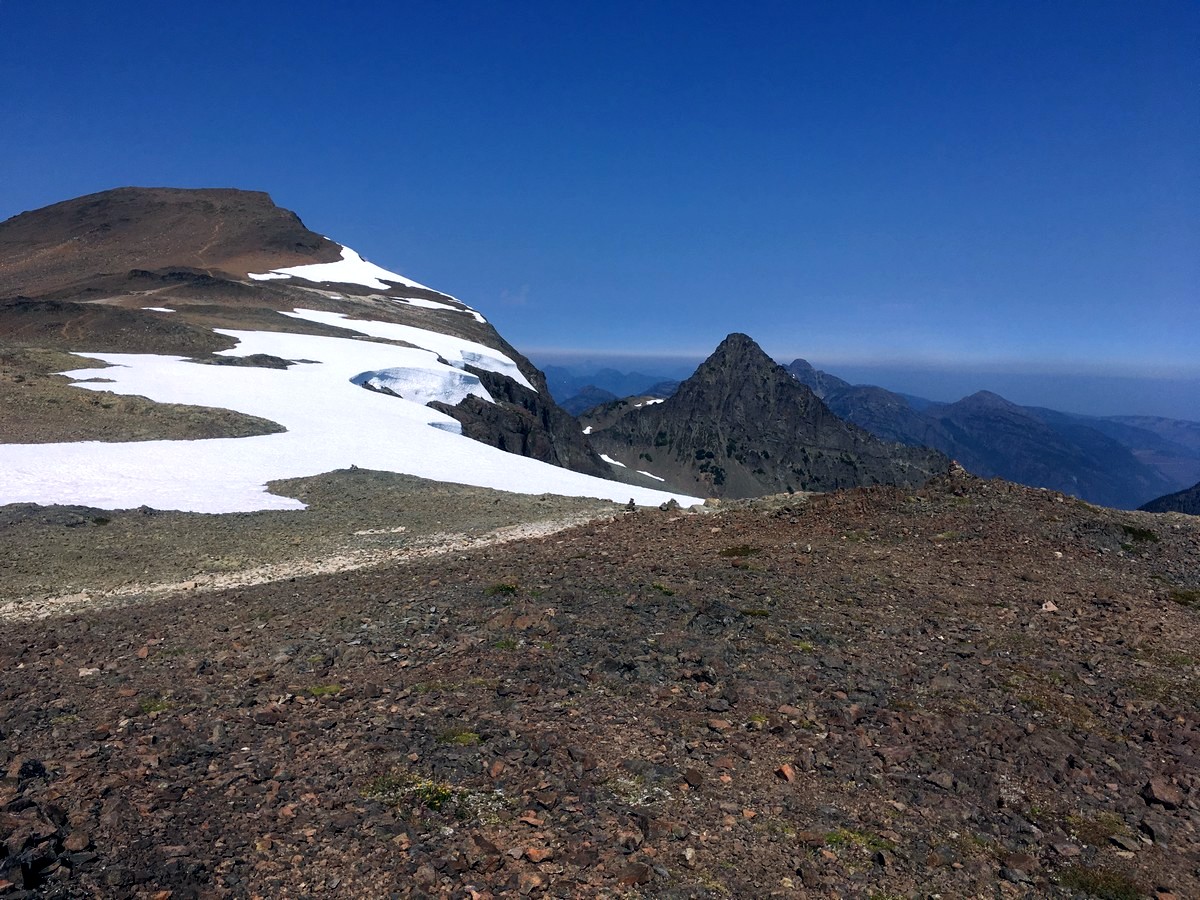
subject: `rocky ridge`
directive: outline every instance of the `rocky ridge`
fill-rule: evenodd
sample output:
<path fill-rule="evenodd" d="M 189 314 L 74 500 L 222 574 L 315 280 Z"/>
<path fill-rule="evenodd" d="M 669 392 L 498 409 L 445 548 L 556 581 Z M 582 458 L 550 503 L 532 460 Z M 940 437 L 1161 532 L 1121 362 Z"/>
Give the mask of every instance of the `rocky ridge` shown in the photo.
<path fill-rule="evenodd" d="M 809 388 L 799 383 L 745 335 L 733 334 L 668 398 L 659 403 L 617 403 L 604 405 L 581 417 L 595 448 L 631 468 L 646 469 L 683 489 L 710 496 L 738 498 L 788 491 L 820 491 L 878 483 L 915 485 L 948 468 L 950 461 L 937 452 L 885 442 L 838 418 Z"/>

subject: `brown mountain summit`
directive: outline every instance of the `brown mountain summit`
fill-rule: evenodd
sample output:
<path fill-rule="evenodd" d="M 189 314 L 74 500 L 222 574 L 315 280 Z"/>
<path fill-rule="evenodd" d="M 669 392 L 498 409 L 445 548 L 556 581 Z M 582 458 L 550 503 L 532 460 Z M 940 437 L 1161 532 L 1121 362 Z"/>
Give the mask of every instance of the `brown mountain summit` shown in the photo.
<path fill-rule="evenodd" d="M 244 278 L 249 272 L 338 260 L 341 252 L 337 244 L 307 229 L 296 214 L 275 205 L 267 193 L 232 189 L 190 189 L 125 187 L 80 197 L 16 216 L 0 224 L 0 268 L 4 273 L 0 296 L 41 296 L 78 287 L 98 275 L 181 267 Z"/>
<path fill-rule="evenodd" d="M 339 313 L 349 317 L 406 325 L 474 341 L 501 351 L 515 362 L 535 391 L 486 369 L 477 372 L 497 402 L 444 408 L 461 422 L 466 435 L 512 452 L 601 477 L 612 474 L 587 445 L 573 419 L 553 402 L 541 372 L 505 340 L 489 322 L 449 295 L 404 281 L 378 285 L 316 283 L 303 278 L 251 279 L 248 274 L 340 260 L 344 247 L 308 229 L 294 212 L 276 206 L 267 193 L 230 189 L 124 188 L 84 196 L 21 214 L 0 223 L 0 363 L 6 364 L 0 388 L 0 441 L 71 440 L 81 416 L 89 419 L 88 438 L 104 440 L 155 437 L 140 418 L 136 428 L 95 410 L 95 398 L 66 388 L 52 373 L 62 358 L 51 359 L 45 351 L 158 353 L 228 363 L 209 355 L 236 344 L 214 328 L 301 332 L 346 337 L 345 329 L 279 315 L 300 308 Z M 246 433 L 240 426 L 229 432 L 194 422 L 183 434 L 208 437 Z M 167 305 L 175 312 L 169 317 L 153 310 Z"/>

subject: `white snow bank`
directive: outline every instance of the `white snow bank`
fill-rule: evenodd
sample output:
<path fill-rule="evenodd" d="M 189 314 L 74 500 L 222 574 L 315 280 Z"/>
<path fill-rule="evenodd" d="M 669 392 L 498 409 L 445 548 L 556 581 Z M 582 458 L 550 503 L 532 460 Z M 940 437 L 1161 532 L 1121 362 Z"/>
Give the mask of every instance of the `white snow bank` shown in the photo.
<path fill-rule="evenodd" d="M 583 428 L 583 435 L 590 435 L 593 430 L 593 426 L 588 425 Z"/>
<path fill-rule="evenodd" d="M 395 367 L 377 371 L 363 372 L 351 379 L 353 383 L 370 387 L 376 390 L 387 390 L 406 400 L 424 405 L 432 401 L 440 401 L 454 406 L 472 394 L 488 402 L 495 402 L 476 375 L 440 365 L 437 369 L 426 367 Z"/>
<path fill-rule="evenodd" d="M 452 365 L 460 368 L 469 365 L 509 376 L 531 390 L 535 390 L 510 357 L 486 345 L 442 333 L 401 324 L 352 319 L 339 313 L 300 309 L 285 315 L 356 331 L 369 336 L 402 341 L 433 351 Z"/>
<path fill-rule="evenodd" d="M 357 284 L 377 290 L 390 290 L 399 285 L 426 290 L 435 290 L 364 260 L 355 250 L 338 244 L 342 252 L 340 260 L 332 263 L 313 264 L 275 269 L 265 273 L 248 273 L 250 279 L 262 281 L 285 279 L 295 277 L 316 283 Z M 386 296 L 382 299 L 430 309 L 440 309 L 469 314 L 482 324 L 488 321 L 478 312 L 464 303 L 461 307 L 426 298 L 402 298 Z M 334 298 L 341 299 L 340 295 L 330 294 Z M 451 296 L 437 291 L 444 296 Z"/>
<path fill-rule="evenodd" d="M 607 463 L 624 468 L 626 468 L 625 464 L 611 458 L 605 454 L 600 454 L 600 458 Z"/>
<path fill-rule="evenodd" d="M 638 470 L 639 473 L 657 481 L 661 482 L 665 482 L 666 479 L 655 475 L 646 471 L 642 470 Z"/>
<path fill-rule="evenodd" d="M 662 399 L 649 399 L 639 403 L 633 404 L 634 408 L 640 408 L 644 406 L 650 406 L 663 403 L 665 401 Z"/>
<path fill-rule="evenodd" d="M 487 319 L 471 307 L 461 307 L 425 298 L 399 298 L 385 297 L 384 299 L 417 307 L 438 310 L 444 310 L 468 314 L 475 318 L 478 322 L 486 324 Z"/>
<path fill-rule="evenodd" d="M 153 311 L 163 313 L 172 313 L 176 311 L 170 308 L 156 307 L 144 307 L 140 309 L 147 311 Z"/>
<path fill-rule="evenodd" d="M 424 289 L 430 289 L 425 286 L 363 259 L 358 253 L 350 248 L 341 245 L 341 260 L 329 263 L 320 263 L 275 269 L 261 274 L 250 273 L 249 278 L 256 280 L 268 280 L 295 277 L 318 283 L 357 284 L 378 290 L 387 290 L 395 284 Z M 389 285 L 385 281 L 394 283 Z"/>
<path fill-rule="evenodd" d="M 697 498 L 614 483 L 511 454 L 461 436 L 459 422 L 419 403 L 366 390 L 351 383 L 357 375 L 402 370 L 455 373 L 430 351 L 352 339 L 273 332 L 222 331 L 240 342 L 228 355 L 262 354 L 316 361 L 281 369 L 200 365 L 176 357 L 130 354 L 88 353 L 112 366 L 66 373 L 74 378 L 105 377 L 112 382 L 79 384 L 80 388 L 142 395 L 154 400 L 233 409 L 283 424 L 287 432 L 247 438 L 119 443 L 0 444 L 0 505 L 21 502 L 76 504 L 112 509 L 141 506 L 212 513 L 304 507 L 298 500 L 266 493 L 267 480 L 310 476 L 354 465 L 444 481 L 532 494 L 553 493 L 659 505 L 674 496 L 684 506 L 702 502 Z"/>

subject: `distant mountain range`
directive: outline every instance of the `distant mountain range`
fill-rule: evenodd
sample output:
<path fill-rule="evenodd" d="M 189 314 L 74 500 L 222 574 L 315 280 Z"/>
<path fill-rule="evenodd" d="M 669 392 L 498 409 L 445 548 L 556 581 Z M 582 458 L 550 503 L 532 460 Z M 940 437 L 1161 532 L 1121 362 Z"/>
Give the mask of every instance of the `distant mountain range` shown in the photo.
<path fill-rule="evenodd" d="M 619 401 L 602 406 L 581 418 L 594 447 L 623 466 L 661 478 L 681 489 L 712 496 L 737 498 L 795 491 L 820 491 L 882 483 L 915 486 L 950 469 L 950 460 L 936 451 L 890 443 L 838 418 L 806 385 L 801 384 L 745 334 L 730 334 L 672 396 L 660 402 L 630 403 Z"/>
<path fill-rule="evenodd" d="M 874 385 L 854 385 L 799 358 L 785 368 L 796 380 L 810 388 L 836 415 L 887 441 L 939 450 L 976 474 L 1062 491 L 1101 505 L 1131 509 L 1200 480 L 1200 422 L 1144 416 L 1085 416 L 1045 408 L 1019 406 L 992 392 L 982 391 L 951 404 L 891 391 Z M 647 397 L 670 397 L 672 382 L 664 382 L 652 390 L 637 389 L 632 396 L 621 398 L 612 391 L 589 387 L 569 398 L 564 406 L 598 435 Z M 616 388 L 627 384 L 643 385 L 652 377 L 609 369 L 586 376 L 570 376 L 579 380 L 602 381 Z M 574 382 L 559 378 L 560 390 L 576 389 Z M 605 438 L 598 436 L 592 441 L 603 445 Z"/>
<path fill-rule="evenodd" d="M 604 368 L 588 374 L 578 374 L 569 368 L 561 366 L 546 366 L 544 372 L 549 390 L 559 404 L 570 413 L 577 415 L 602 403 L 630 396 L 647 396 L 663 398 L 671 395 L 678 388 L 680 381 L 638 372 L 625 373 L 612 368 Z"/>
<path fill-rule="evenodd" d="M 913 446 L 928 446 L 946 453 L 974 474 L 1062 491 L 1102 505 L 1130 509 L 1200 478 L 1200 423 L 1142 417 L 1096 418 L 1015 404 L 985 390 L 953 403 L 940 403 L 912 398 L 876 386 L 851 384 L 798 358 L 786 368 L 798 381 L 811 387 L 835 413 L 879 436 Z"/>

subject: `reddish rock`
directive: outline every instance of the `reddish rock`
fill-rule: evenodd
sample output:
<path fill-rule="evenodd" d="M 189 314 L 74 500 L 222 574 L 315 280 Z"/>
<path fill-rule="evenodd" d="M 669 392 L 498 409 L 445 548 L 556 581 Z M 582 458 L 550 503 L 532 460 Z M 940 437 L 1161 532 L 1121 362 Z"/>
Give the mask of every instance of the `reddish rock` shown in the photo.
<path fill-rule="evenodd" d="M 80 852 L 88 849 L 92 843 L 91 837 L 87 832 L 79 831 L 75 831 L 68 835 L 63 844 L 65 850 L 72 852 Z"/>
<path fill-rule="evenodd" d="M 651 867 L 643 863 L 633 863 L 621 871 L 618 880 L 619 884 L 628 886 L 643 885 L 649 883 L 653 876 L 653 871 Z"/>
<path fill-rule="evenodd" d="M 1141 793 L 1146 802 L 1159 804 L 1168 809 L 1175 809 L 1183 805 L 1183 794 L 1179 787 L 1163 776 L 1156 776 L 1151 778 L 1143 788 Z"/>
<path fill-rule="evenodd" d="M 525 849 L 525 857 L 535 863 L 540 863 L 553 858 L 554 854 L 552 849 L 540 847 L 529 847 Z"/>

